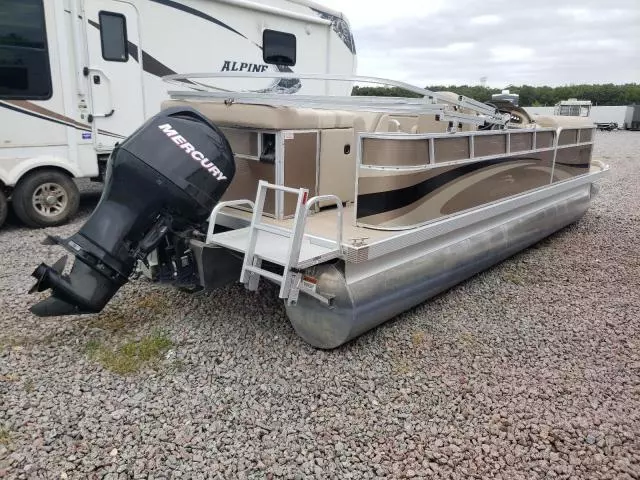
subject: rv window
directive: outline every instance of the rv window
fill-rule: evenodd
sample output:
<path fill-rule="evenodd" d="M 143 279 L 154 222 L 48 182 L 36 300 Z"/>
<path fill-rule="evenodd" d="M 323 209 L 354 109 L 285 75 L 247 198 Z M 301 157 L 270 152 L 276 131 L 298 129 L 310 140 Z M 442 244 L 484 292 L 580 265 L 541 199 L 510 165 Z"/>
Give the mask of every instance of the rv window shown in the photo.
<path fill-rule="evenodd" d="M 128 61 L 127 37 L 126 30 L 126 20 L 123 14 L 102 11 L 99 13 L 101 44 L 103 58 L 108 61 L 115 61 L 124 62 Z"/>
<path fill-rule="evenodd" d="M 296 65 L 296 37 L 292 34 L 271 30 L 264 30 L 263 35 L 263 59 L 266 63 L 273 64 L 291 66 Z"/>
<path fill-rule="evenodd" d="M 3 0 L 0 4 L 0 98 L 7 99 L 29 99 L 44 100 L 50 98 L 52 94 L 51 79 L 46 35 L 43 0 Z"/>

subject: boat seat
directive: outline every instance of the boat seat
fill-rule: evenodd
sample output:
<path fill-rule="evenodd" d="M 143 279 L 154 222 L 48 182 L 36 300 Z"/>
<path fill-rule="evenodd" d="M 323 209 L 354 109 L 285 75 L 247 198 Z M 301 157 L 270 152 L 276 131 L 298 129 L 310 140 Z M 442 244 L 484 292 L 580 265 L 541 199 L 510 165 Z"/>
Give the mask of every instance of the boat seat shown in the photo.
<path fill-rule="evenodd" d="M 250 128 L 275 130 L 352 128 L 356 120 L 357 114 L 353 112 L 338 110 L 328 110 L 305 108 L 295 108 L 263 105 L 235 104 L 227 105 L 215 102 L 197 101 L 167 100 L 162 103 L 162 109 L 179 106 L 189 106 L 196 109 L 217 125 L 224 126 L 240 126 Z M 371 126 L 377 126 L 380 114 L 374 114 L 369 120 Z"/>
<path fill-rule="evenodd" d="M 228 106 L 217 102 L 172 100 L 167 100 L 162 103 L 162 109 L 179 106 L 189 106 L 196 109 L 217 125 L 230 127 L 237 126 L 249 128 L 277 130 L 316 129 L 335 129 L 352 128 L 356 131 L 377 132 L 396 132 L 401 131 L 410 132 L 410 127 L 403 128 L 403 125 L 415 123 L 417 117 L 413 117 L 409 120 L 403 120 L 396 116 L 392 117 L 382 112 L 376 112 L 280 107 L 263 105 L 233 104 Z"/>
<path fill-rule="evenodd" d="M 447 122 L 436 122 L 434 114 L 424 115 L 406 115 L 381 112 L 315 109 L 264 105 L 238 104 L 225 105 L 219 102 L 196 100 L 166 100 L 161 104 L 162 109 L 180 106 L 188 106 L 194 108 L 220 127 L 241 127 L 253 129 L 280 130 L 320 130 L 320 147 L 319 171 L 317 175 L 317 195 L 332 194 L 337 195 L 344 201 L 353 201 L 355 196 L 356 160 L 356 144 L 357 134 L 361 132 L 375 132 L 379 133 L 392 132 L 445 132 L 447 127 Z M 320 206 L 331 205 L 331 202 L 323 202 Z M 253 186 L 249 190 L 253 194 Z M 259 168 L 267 168 L 263 165 Z M 263 172 L 259 175 L 267 175 Z"/>
<path fill-rule="evenodd" d="M 353 128 L 355 132 L 394 132 L 417 133 L 442 133 L 447 131 L 448 122 L 435 121 L 435 114 L 407 115 L 391 115 L 380 112 L 317 109 L 245 104 L 235 104 L 227 105 L 218 102 L 179 100 L 165 100 L 162 104 L 162 109 L 178 106 L 189 106 L 195 108 L 216 124 L 222 126 L 238 126 L 250 128 L 278 130 L 315 129 L 330 129 Z M 475 128 L 465 124 L 461 131 L 467 131 Z"/>
<path fill-rule="evenodd" d="M 593 120 L 587 117 L 580 117 L 548 115 L 542 115 L 534 114 L 532 116 L 532 120 L 541 127 L 547 127 L 556 128 L 560 127 L 567 128 L 589 128 L 595 126 Z"/>
<path fill-rule="evenodd" d="M 412 129 L 416 126 L 418 119 L 418 115 L 401 115 L 395 114 L 390 116 L 390 121 L 394 125 L 390 127 L 389 131 L 394 131 L 408 133 L 412 133 Z"/>

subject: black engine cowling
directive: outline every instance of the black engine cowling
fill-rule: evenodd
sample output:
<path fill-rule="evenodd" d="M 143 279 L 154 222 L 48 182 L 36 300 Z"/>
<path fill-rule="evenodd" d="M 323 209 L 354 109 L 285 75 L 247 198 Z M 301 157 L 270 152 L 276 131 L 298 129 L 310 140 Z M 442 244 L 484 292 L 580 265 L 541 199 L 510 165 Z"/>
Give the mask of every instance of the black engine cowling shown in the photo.
<path fill-rule="evenodd" d="M 227 189 L 235 174 L 234 157 L 228 141 L 219 129 L 196 110 L 186 107 L 177 107 L 164 110 L 151 118 L 114 149 L 110 157 L 101 199 L 90 217 L 77 233 L 66 239 L 50 236 L 47 243 L 60 244 L 77 257 L 68 276 L 62 274 L 66 260 L 65 256 L 51 267 L 41 263 L 32 274 L 38 280 L 29 293 L 51 289 L 51 296 L 31 307 L 30 311 L 39 316 L 65 315 L 99 312 L 130 277 L 138 260 L 143 260 L 168 233 L 188 230 L 202 223 Z"/>

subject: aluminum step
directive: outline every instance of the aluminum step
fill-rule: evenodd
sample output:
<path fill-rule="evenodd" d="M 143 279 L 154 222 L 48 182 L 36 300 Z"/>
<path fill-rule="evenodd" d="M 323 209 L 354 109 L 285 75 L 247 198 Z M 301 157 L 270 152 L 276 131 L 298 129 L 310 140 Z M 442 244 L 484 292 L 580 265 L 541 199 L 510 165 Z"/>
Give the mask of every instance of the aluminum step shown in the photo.
<path fill-rule="evenodd" d="M 280 265 L 286 265 L 289 251 L 289 239 L 281 234 L 260 228 L 256 233 L 257 237 L 256 246 L 254 254 L 264 260 Z M 337 257 L 339 252 L 338 246 L 329 247 L 328 243 L 320 246 L 310 235 L 305 235 L 302 240 L 299 259 L 296 268 L 305 268 Z M 249 243 L 251 226 L 215 234 L 211 236 L 209 244 L 214 244 L 242 253 L 246 253 Z"/>

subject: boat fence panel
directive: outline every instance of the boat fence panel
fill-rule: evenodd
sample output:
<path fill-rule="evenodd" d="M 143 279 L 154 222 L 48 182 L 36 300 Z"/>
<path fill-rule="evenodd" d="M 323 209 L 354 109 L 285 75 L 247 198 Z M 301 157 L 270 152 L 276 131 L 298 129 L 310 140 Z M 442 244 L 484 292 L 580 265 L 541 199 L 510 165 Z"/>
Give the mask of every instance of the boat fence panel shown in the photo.
<path fill-rule="evenodd" d="M 545 128 L 508 131 L 463 132 L 454 134 L 406 134 L 364 133 L 359 135 L 355 209 L 355 226 L 392 230 L 408 229 L 524 193 L 589 172 L 592 150 L 592 128 Z"/>
<path fill-rule="evenodd" d="M 468 137 L 472 141 L 463 142 L 473 147 L 473 153 L 469 152 L 469 154 L 460 158 L 461 159 L 490 156 L 504 155 L 508 153 L 508 135 L 487 135 L 479 137 Z M 436 144 L 443 143 L 443 139 L 436 140 Z M 440 162 L 444 161 L 439 154 L 438 157 L 438 161 Z M 467 139 L 459 139 L 463 141 Z"/>
<path fill-rule="evenodd" d="M 578 143 L 578 129 L 574 128 L 569 129 L 563 129 L 560 133 L 558 141 L 558 145 L 570 145 Z"/>
<path fill-rule="evenodd" d="M 536 132 L 534 133 L 536 141 L 536 149 L 549 148 L 553 147 L 554 143 L 555 131 L 545 131 L 543 132 Z"/>
<path fill-rule="evenodd" d="M 591 167 L 591 160 L 593 152 L 593 132 L 596 127 L 591 128 L 573 128 L 561 129 L 559 136 L 558 145 L 554 165 L 553 178 L 552 182 L 557 182 L 588 173 Z"/>
<path fill-rule="evenodd" d="M 580 129 L 579 138 L 579 142 L 592 142 L 593 140 L 593 133 L 595 129 L 590 129 L 582 128 L 584 129 Z"/>
<path fill-rule="evenodd" d="M 378 166 L 391 166 L 400 168 L 405 167 L 420 167 L 430 162 L 429 143 L 422 138 L 414 139 L 410 139 L 400 142 L 391 142 L 386 139 L 368 138 L 363 144 L 363 157 L 366 161 L 367 165 Z"/>
<path fill-rule="evenodd" d="M 515 133 L 510 133 L 510 152 L 521 152 L 528 151 L 533 149 L 534 133 L 532 132 L 519 132 Z"/>

